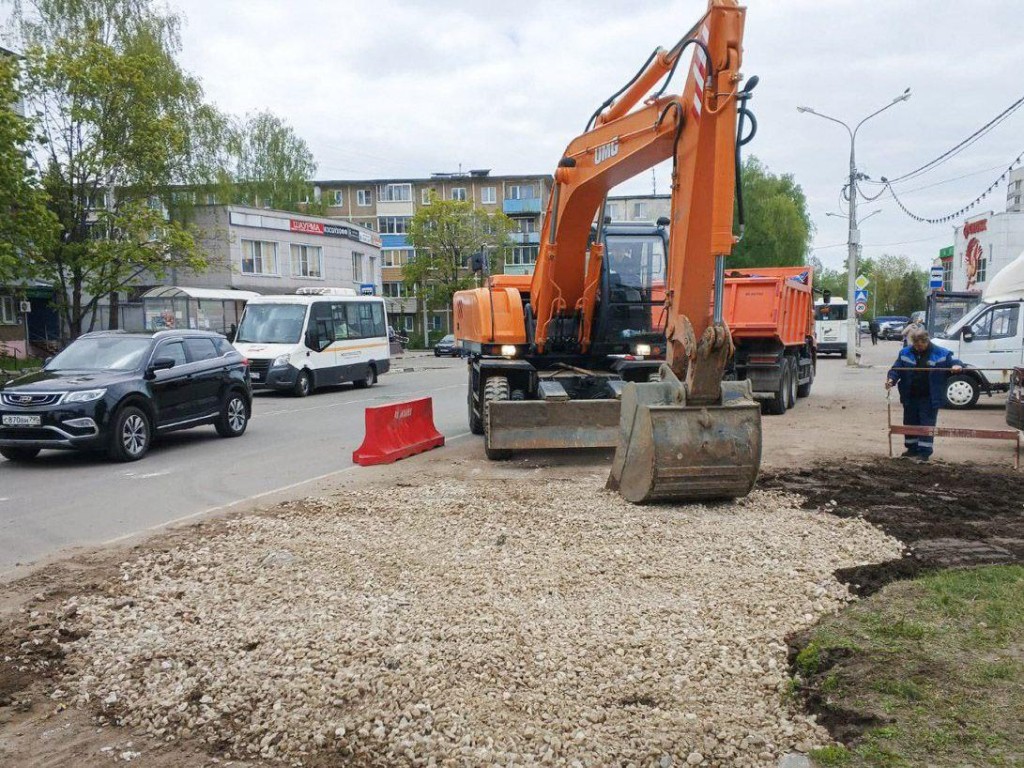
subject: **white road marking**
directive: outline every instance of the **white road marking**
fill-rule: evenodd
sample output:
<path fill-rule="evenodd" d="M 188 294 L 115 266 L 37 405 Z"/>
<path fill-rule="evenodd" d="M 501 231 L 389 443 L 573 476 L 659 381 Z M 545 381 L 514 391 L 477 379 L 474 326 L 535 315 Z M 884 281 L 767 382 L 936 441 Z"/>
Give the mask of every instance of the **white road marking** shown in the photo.
<path fill-rule="evenodd" d="M 155 477 L 165 476 L 173 473 L 175 470 L 171 469 L 159 471 L 139 474 L 132 472 L 127 472 L 123 474 L 123 477 L 127 479 L 147 479 Z"/>
<path fill-rule="evenodd" d="M 347 405 L 365 402 L 378 401 L 384 404 L 388 401 L 399 401 L 403 399 L 416 399 L 424 394 L 449 390 L 464 388 L 465 384 L 457 384 L 426 390 L 420 395 L 409 394 L 405 395 L 382 395 L 354 400 L 334 401 L 320 405 L 302 408 L 283 409 L 274 411 L 262 412 L 254 409 L 253 418 L 260 416 L 273 416 L 285 414 L 297 414 L 324 409 L 342 407 Z"/>

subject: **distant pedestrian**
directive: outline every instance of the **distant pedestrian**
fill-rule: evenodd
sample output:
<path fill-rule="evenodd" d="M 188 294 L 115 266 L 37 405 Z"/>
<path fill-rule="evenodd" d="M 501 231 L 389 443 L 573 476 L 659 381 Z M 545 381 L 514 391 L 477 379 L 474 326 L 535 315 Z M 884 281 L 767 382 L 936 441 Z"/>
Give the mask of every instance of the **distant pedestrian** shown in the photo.
<path fill-rule="evenodd" d="M 950 372 L 960 372 L 963 364 L 953 356 L 952 352 L 932 344 L 926 330 L 920 329 L 911 336 L 910 345 L 901 350 L 886 379 L 886 390 L 897 385 L 904 412 L 903 425 L 936 427 L 938 411 L 944 405 L 946 379 Z M 933 436 L 917 437 L 907 435 L 905 439 L 905 451 L 902 456 L 927 462 L 933 451 Z"/>
<path fill-rule="evenodd" d="M 905 347 L 909 346 L 913 343 L 912 340 L 913 335 L 919 331 L 925 330 L 923 325 L 916 321 L 912 320 L 902 329 L 903 345 Z"/>
<path fill-rule="evenodd" d="M 878 341 L 879 331 L 879 322 L 875 319 L 869 320 L 869 330 L 871 338 L 872 345 L 877 345 Z"/>

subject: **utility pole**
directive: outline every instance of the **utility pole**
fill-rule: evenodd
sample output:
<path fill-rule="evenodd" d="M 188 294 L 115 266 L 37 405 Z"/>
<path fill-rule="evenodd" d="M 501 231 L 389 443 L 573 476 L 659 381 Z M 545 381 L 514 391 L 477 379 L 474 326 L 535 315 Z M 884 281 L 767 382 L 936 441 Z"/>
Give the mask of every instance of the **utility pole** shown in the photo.
<path fill-rule="evenodd" d="M 858 255 L 860 240 L 860 233 L 856 216 L 857 197 L 858 193 L 857 184 L 860 178 L 866 178 L 858 173 L 855 154 L 855 142 L 857 133 L 862 125 L 870 119 L 898 103 L 908 100 L 912 94 L 908 88 L 888 104 L 865 117 L 853 129 L 845 122 L 816 111 L 812 107 L 802 106 L 797 107 L 798 112 L 814 115 L 841 125 L 847 130 L 850 140 L 849 175 L 848 183 L 849 197 L 848 241 L 848 289 L 847 300 L 848 304 L 847 333 L 847 365 L 853 367 L 858 365 L 856 346 L 858 337 L 858 326 L 857 315 L 854 309 L 855 282 L 858 269 Z"/>

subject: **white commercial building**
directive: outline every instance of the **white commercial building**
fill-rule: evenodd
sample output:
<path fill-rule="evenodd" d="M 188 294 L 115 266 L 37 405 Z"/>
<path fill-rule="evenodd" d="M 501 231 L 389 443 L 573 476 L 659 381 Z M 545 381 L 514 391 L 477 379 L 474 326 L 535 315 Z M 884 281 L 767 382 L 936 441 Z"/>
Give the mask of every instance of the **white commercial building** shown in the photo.
<path fill-rule="evenodd" d="M 968 219 L 955 230 L 953 258 L 951 268 L 951 291 L 983 291 L 993 276 L 1024 252 L 1024 212 L 1008 211 L 995 213 L 989 212 Z"/>

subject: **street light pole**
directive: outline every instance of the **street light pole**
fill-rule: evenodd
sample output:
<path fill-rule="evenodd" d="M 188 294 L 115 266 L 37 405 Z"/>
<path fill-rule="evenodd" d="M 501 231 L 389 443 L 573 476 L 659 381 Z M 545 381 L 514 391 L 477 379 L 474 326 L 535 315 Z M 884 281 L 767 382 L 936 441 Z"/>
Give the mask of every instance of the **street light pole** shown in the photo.
<path fill-rule="evenodd" d="M 854 309 L 855 282 L 858 268 L 858 255 L 860 240 L 860 233 L 856 216 L 858 174 L 856 165 L 855 146 L 856 135 L 862 125 L 867 121 L 898 103 L 908 100 L 911 94 L 909 89 L 886 105 L 865 117 L 853 129 L 845 122 L 816 111 L 812 108 L 804 106 L 797 107 L 798 112 L 814 115 L 843 126 L 850 138 L 849 177 L 848 181 L 849 197 L 848 242 L 847 331 L 847 365 L 854 367 L 858 365 L 856 348 L 858 335 L 857 315 Z"/>

